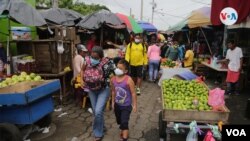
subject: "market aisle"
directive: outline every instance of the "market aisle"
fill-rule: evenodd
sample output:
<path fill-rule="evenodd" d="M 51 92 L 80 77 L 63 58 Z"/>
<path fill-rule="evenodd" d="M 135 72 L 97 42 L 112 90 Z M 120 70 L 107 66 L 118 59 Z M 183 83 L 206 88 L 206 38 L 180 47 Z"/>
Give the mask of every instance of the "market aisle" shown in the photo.
<path fill-rule="evenodd" d="M 161 94 L 160 87 L 153 83 L 144 82 L 143 84 L 141 96 L 138 96 L 138 113 L 132 113 L 130 123 L 130 137 L 129 141 L 155 141 L 159 140 L 158 135 L 158 114 L 161 109 L 161 99 L 160 101 Z M 93 141 L 91 134 L 91 130 L 92 118 L 91 114 L 87 111 L 79 108 L 75 106 L 72 100 L 68 100 L 63 108 L 63 111 L 59 112 L 53 112 L 53 121 L 56 125 L 56 132 L 51 136 L 45 139 L 40 141 L 71 141 L 73 137 L 81 141 Z M 107 131 L 103 140 L 104 141 L 119 141 L 119 130 L 115 120 L 115 116 L 112 110 L 105 112 L 105 124 L 107 128 Z M 64 112 L 68 114 L 59 118 L 58 115 Z"/>

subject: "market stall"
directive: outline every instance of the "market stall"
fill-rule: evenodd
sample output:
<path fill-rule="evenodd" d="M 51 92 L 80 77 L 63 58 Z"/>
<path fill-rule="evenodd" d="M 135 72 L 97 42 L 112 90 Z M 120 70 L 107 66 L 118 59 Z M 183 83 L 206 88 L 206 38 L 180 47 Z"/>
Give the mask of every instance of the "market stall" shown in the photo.
<path fill-rule="evenodd" d="M 221 135 L 220 133 L 222 124 L 226 124 L 228 121 L 230 111 L 224 104 L 215 106 L 209 101 L 210 97 L 209 90 L 205 83 L 199 80 L 195 80 L 195 76 L 194 78 L 189 80 L 176 78 L 168 79 L 163 80 L 161 84 L 162 96 L 162 110 L 159 114 L 159 135 L 161 139 L 166 140 L 170 140 L 170 134 L 177 133 L 183 134 L 189 131 L 187 136 L 187 140 L 190 139 L 192 133 L 192 139 L 196 138 L 198 141 L 198 135 L 205 136 L 204 131 L 211 131 L 213 136 L 217 139 L 221 140 Z"/>

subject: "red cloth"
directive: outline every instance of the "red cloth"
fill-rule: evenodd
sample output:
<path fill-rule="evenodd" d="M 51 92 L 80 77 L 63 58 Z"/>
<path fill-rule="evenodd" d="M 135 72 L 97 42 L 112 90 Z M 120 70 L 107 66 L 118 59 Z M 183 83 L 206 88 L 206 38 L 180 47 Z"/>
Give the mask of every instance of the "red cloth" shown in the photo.
<path fill-rule="evenodd" d="M 226 7 L 231 7 L 235 9 L 237 11 L 238 15 L 238 19 L 236 23 L 240 23 L 245 20 L 250 13 L 250 0 L 212 0 L 211 15 L 211 21 L 213 25 L 220 25 L 223 23 L 220 20 L 220 12 Z"/>
<path fill-rule="evenodd" d="M 234 83 L 238 81 L 240 76 L 240 72 L 236 72 L 229 70 L 228 69 L 227 75 L 226 82 L 229 82 Z"/>
<path fill-rule="evenodd" d="M 87 43 L 87 48 L 90 53 L 92 49 L 95 45 L 95 41 L 91 40 L 90 39 Z"/>

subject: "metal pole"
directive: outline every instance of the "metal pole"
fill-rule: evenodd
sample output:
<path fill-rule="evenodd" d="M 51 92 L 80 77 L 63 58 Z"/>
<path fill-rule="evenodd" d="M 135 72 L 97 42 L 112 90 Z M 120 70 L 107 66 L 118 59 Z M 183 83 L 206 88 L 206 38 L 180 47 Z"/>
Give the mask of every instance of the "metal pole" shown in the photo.
<path fill-rule="evenodd" d="M 227 48 L 226 44 L 227 36 L 228 35 L 227 32 L 227 27 L 228 26 L 224 25 L 224 31 L 223 35 L 224 33 L 223 38 L 223 45 L 222 43 L 223 51 L 223 57 L 227 56 L 226 55 Z"/>
<path fill-rule="evenodd" d="M 10 21 L 10 17 L 8 14 L 8 33 L 9 35 L 7 37 L 7 76 L 10 76 L 11 74 L 10 59 L 10 43 L 11 29 Z"/>
<path fill-rule="evenodd" d="M 53 4 L 52 2 L 52 7 L 54 8 L 58 8 L 58 4 L 59 6 L 58 1 L 59 0 L 52 0 Z"/>
<path fill-rule="evenodd" d="M 140 19 L 142 22 L 143 18 L 143 0 L 141 0 L 141 12 Z"/>
<path fill-rule="evenodd" d="M 207 39 L 205 34 L 201 27 L 200 28 L 200 29 L 204 37 L 209 49 L 211 56 L 212 54 L 211 47 L 210 46 Z"/>
<path fill-rule="evenodd" d="M 132 16 L 132 8 L 130 8 L 130 16 Z"/>
<path fill-rule="evenodd" d="M 155 4 L 154 0 L 152 2 L 152 16 L 151 19 L 152 17 L 151 21 L 153 25 L 154 15 Z"/>

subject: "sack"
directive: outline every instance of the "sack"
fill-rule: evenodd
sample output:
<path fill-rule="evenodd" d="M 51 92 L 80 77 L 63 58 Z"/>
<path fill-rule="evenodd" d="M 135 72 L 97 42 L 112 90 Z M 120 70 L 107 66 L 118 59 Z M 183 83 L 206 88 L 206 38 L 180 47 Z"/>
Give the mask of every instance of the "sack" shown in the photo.
<path fill-rule="evenodd" d="M 198 141 L 198 136 L 197 132 L 193 129 L 191 130 L 190 130 L 187 136 L 186 141 Z"/>
<path fill-rule="evenodd" d="M 219 88 L 215 88 L 215 89 L 209 91 L 208 104 L 214 108 L 215 109 L 217 109 L 217 107 L 221 107 L 225 105 L 224 96 L 225 90 L 223 90 Z"/>
<path fill-rule="evenodd" d="M 106 60 L 105 59 L 100 62 L 97 66 L 92 66 L 90 60 L 89 56 L 87 59 L 86 57 L 86 68 L 84 72 L 84 81 L 89 89 L 92 90 L 97 90 L 101 89 L 104 85 L 104 78 L 103 65 L 108 61 Z"/>
<path fill-rule="evenodd" d="M 210 131 L 208 131 L 203 141 L 216 141 L 213 136 L 212 132 Z"/>

